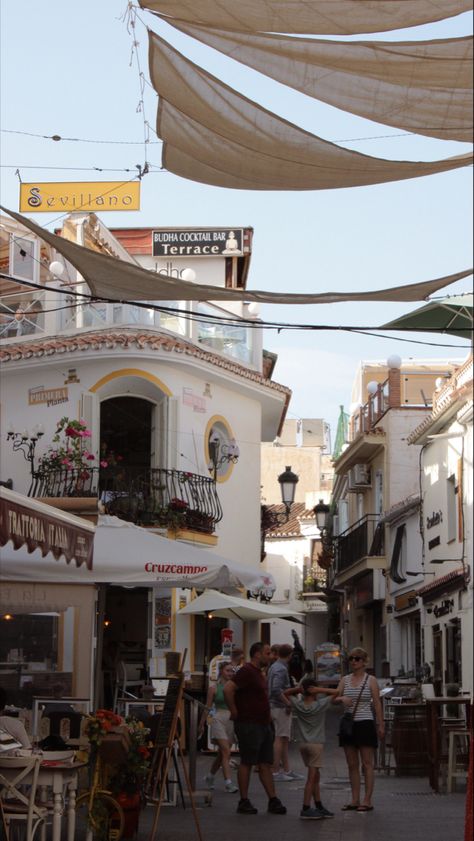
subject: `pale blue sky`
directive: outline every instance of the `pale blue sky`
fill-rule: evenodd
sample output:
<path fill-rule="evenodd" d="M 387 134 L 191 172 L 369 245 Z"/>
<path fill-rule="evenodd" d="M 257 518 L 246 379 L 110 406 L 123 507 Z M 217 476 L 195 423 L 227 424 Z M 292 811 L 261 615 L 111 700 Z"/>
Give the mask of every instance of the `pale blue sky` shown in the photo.
<path fill-rule="evenodd" d="M 255 230 L 253 259 L 248 287 L 273 290 L 312 291 L 372 289 L 430 279 L 472 266 L 472 170 L 467 168 L 449 173 L 373 187 L 302 193 L 233 191 L 192 183 L 162 171 L 145 176 L 142 185 L 142 210 L 138 213 L 104 213 L 101 218 L 108 226 L 252 226 Z M 128 173 L 45 169 L 40 167 L 101 167 L 133 170 L 145 160 L 142 113 L 136 111 L 141 93 L 136 62 L 130 67 L 132 38 L 123 21 L 125 0 L 84 0 L 80 4 L 58 0 L 2 0 L 2 129 L 93 140 L 138 141 L 137 145 L 54 141 L 1 132 L 1 203 L 17 211 L 19 190 L 17 166 L 23 181 L 114 180 L 131 177 Z M 360 138 L 342 145 L 370 155 L 403 160 L 432 160 L 470 151 L 470 145 L 411 136 L 397 136 L 397 130 L 357 118 L 292 91 L 181 35 L 141 10 L 140 18 L 198 63 L 261 104 L 322 137 L 336 142 Z M 349 406 L 351 385 L 358 362 L 363 359 L 384 359 L 393 352 L 416 358 L 465 357 L 467 343 L 448 336 L 438 341 L 459 345 L 459 351 L 343 333 L 266 332 L 265 346 L 279 355 L 274 378 L 294 390 L 289 416 L 324 417 L 334 426 L 340 403 Z M 328 324 L 375 325 L 392 319 L 417 305 L 372 303 L 305 307 L 265 307 L 261 313 L 266 319 Z M 468 14 L 444 22 L 380 36 L 384 41 L 461 36 L 471 32 L 472 16 Z M 146 31 L 136 22 L 141 68 L 148 80 Z M 145 85 L 145 116 L 153 127 L 156 119 L 156 94 Z M 161 145 L 148 145 L 148 162 L 161 165 Z M 465 280 L 445 290 L 450 293 L 469 290 L 470 282 Z M 43 214 L 34 218 L 48 228 L 55 216 Z M 416 336 L 436 343 L 434 333 Z"/>

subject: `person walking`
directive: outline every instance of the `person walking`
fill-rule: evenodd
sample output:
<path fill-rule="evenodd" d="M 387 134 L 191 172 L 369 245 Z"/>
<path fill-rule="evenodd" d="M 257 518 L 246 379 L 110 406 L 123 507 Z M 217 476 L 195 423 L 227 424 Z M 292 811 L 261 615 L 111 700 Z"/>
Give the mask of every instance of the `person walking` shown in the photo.
<path fill-rule="evenodd" d="M 215 783 L 215 775 L 221 767 L 224 778 L 225 791 L 229 793 L 238 793 L 238 788 L 231 779 L 230 761 L 231 749 L 234 739 L 234 725 L 230 718 L 230 712 L 224 697 L 224 687 L 227 681 L 233 677 L 234 671 L 232 664 L 227 661 L 220 661 L 218 667 L 218 677 L 216 683 L 209 686 L 205 708 L 202 714 L 198 730 L 198 737 L 202 736 L 206 719 L 210 715 L 210 737 L 212 742 L 217 745 L 217 754 L 205 779 L 206 784 L 210 790 L 214 789 Z"/>
<path fill-rule="evenodd" d="M 256 641 L 250 648 L 250 661 L 242 666 L 224 686 L 224 697 L 230 711 L 239 745 L 241 759 L 238 771 L 238 780 L 240 796 L 237 812 L 241 814 L 256 814 L 258 810 L 249 799 L 249 788 L 252 766 L 257 765 L 260 781 L 268 797 L 267 811 L 272 814 L 285 815 L 287 810 L 276 795 L 272 773 L 273 757 L 273 735 L 266 679 L 262 671 L 267 665 L 271 646 Z"/>
<path fill-rule="evenodd" d="M 373 812 L 372 798 L 374 786 L 375 751 L 378 745 L 377 736 L 383 740 L 385 733 L 382 706 L 377 681 L 366 672 L 368 656 L 364 649 L 357 647 L 351 650 L 349 657 L 350 674 L 342 678 L 339 684 L 335 701 L 342 700 L 348 710 L 353 713 L 353 731 L 350 737 L 340 735 L 339 743 L 344 749 L 349 772 L 352 797 L 351 802 L 342 807 L 342 811 L 353 810 L 360 812 Z M 360 800 L 361 779 L 360 766 L 361 764 L 365 785 L 364 800 Z"/>
<path fill-rule="evenodd" d="M 332 700 L 337 694 L 337 689 L 319 687 L 313 678 L 303 678 L 300 685 L 287 689 L 284 693 L 291 703 L 294 717 L 295 729 L 295 737 L 299 744 L 299 749 L 304 763 L 307 769 L 307 775 L 300 818 L 307 820 L 317 820 L 334 817 L 333 813 L 324 807 L 321 801 L 320 782 L 320 775 L 325 739 L 325 722 L 327 709 Z M 314 800 L 314 808 L 310 805 Z"/>
<path fill-rule="evenodd" d="M 274 742 L 274 754 L 273 777 L 276 782 L 286 782 L 303 779 L 303 775 L 289 769 L 289 743 L 291 732 L 291 703 L 285 692 L 291 685 L 288 666 L 293 653 L 292 645 L 284 644 L 279 647 L 279 657 L 270 667 L 268 671 L 268 687 L 271 715 L 275 735 Z"/>

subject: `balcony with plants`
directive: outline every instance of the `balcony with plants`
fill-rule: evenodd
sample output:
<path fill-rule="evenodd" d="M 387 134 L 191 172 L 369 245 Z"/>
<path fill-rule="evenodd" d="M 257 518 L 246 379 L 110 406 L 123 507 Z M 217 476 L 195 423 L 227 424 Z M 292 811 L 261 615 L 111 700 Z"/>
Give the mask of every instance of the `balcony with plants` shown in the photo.
<path fill-rule="evenodd" d="M 87 446 L 91 433 L 84 422 L 63 417 L 58 423 L 52 444 L 33 469 L 28 495 L 32 497 L 59 499 L 97 499 L 102 512 L 141 526 L 163 529 L 174 533 L 190 531 L 211 535 L 222 518 L 222 509 L 216 490 L 216 483 L 211 477 L 175 469 L 136 466 L 127 464 L 121 455 L 103 448 L 98 462 Z"/>

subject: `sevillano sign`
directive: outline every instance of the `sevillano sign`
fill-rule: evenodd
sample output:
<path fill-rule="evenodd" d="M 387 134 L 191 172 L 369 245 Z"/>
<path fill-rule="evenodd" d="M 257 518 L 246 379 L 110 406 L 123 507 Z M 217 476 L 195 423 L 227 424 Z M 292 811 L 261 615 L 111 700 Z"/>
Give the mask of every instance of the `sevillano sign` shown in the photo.
<path fill-rule="evenodd" d="M 20 211 L 30 213 L 36 212 L 67 211 L 75 212 L 118 211 L 140 210 L 140 182 L 134 182 L 59 182 L 55 183 L 35 182 L 35 183 L 20 183 Z"/>

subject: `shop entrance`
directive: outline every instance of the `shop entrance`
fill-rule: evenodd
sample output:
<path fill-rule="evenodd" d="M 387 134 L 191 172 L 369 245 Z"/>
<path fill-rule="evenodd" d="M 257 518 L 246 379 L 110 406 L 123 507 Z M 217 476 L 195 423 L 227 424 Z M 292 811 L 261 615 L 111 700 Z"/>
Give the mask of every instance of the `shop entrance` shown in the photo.
<path fill-rule="evenodd" d="M 127 588 L 109 585 L 105 587 L 102 596 L 102 635 L 101 646 L 102 650 L 100 660 L 102 667 L 103 684 L 102 689 L 104 704 L 108 709 L 112 707 L 116 683 L 124 671 L 121 664 L 133 666 L 133 670 L 143 681 L 147 679 L 149 654 L 147 644 L 149 637 L 151 603 L 149 599 L 149 588 L 142 587 Z"/>

